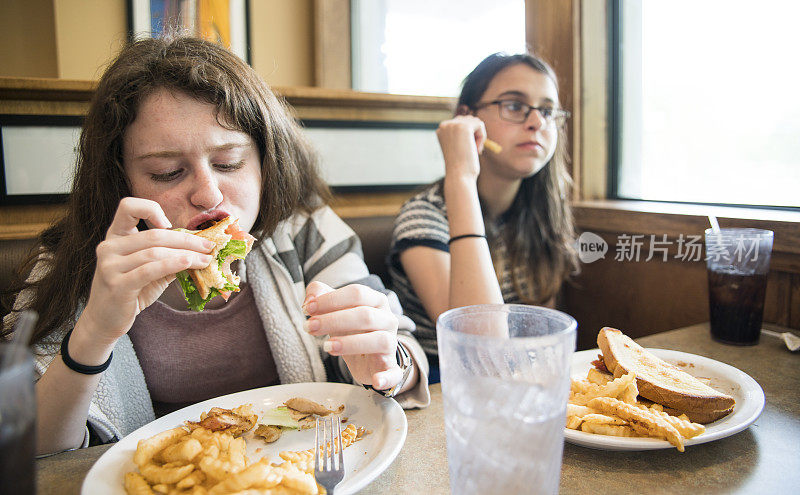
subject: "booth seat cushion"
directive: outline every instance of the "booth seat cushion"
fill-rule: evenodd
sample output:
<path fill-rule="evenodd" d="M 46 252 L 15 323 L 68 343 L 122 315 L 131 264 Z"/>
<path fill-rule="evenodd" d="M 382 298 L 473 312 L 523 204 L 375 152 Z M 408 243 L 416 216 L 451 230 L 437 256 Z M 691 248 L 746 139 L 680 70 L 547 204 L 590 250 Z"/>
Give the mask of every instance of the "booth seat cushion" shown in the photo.
<path fill-rule="evenodd" d="M 12 239 L 0 240 L 0 279 L 3 285 L 3 290 L 9 289 L 10 284 L 18 280 L 17 271 L 23 261 L 30 253 L 36 242 L 36 239 L 31 238 L 27 239 Z M 11 301 L 3 300 L 0 308 L 3 317 L 9 310 L 5 304 L 11 305 Z"/>
<path fill-rule="evenodd" d="M 343 219 L 355 232 L 361 240 L 365 262 L 371 273 L 379 276 L 387 287 L 389 280 L 386 262 L 391 242 L 395 216 L 368 216 L 366 217 L 352 217 Z"/>

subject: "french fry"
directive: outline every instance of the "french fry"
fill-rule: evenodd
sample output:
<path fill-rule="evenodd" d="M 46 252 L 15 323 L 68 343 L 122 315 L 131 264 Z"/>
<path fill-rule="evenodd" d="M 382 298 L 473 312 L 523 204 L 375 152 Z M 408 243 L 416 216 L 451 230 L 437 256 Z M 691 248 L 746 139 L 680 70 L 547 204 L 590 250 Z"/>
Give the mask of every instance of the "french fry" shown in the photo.
<path fill-rule="evenodd" d="M 274 471 L 279 471 L 282 476 L 281 484 L 287 488 L 303 493 L 316 493 L 317 489 L 317 485 L 313 475 L 305 472 L 299 469 L 292 463 L 284 463 L 276 467 Z"/>
<path fill-rule="evenodd" d="M 129 472 L 125 474 L 124 481 L 124 487 L 128 495 L 155 495 L 149 484 L 140 473 Z"/>
<path fill-rule="evenodd" d="M 603 372 L 593 367 L 588 371 L 586 380 L 592 383 L 600 385 L 604 385 L 614 379 L 614 377 L 612 374 Z"/>
<path fill-rule="evenodd" d="M 617 425 L 627 425 L 627 422 L 619 417 L 606 415 L 604 414 L 594 413 L 592 414 L 588 414 L 582 417 L 582 421 L 594 424 Z"/>
<path fill-rule="evenodd" d="M 705 427 L 701 424 L 691 422 L 686 416 L 680 417 L 673 416 L 662 410 L 658 410 L 651 407 L 651 411 L 657 414 L 669 423 L 686 438 L 689 439 L 693 438 L 701 434 L 705 431 Z"/>
<path fill-rule="evenodd" d="M 192 461 L 196 456 L 202 452 L 203 448 L 200 442 L 194 438 L 187 438 L 162 450 L 158 455 L 154 456 L 155 459 L 164 463 L 179 462 L 186 464 Z"/>
<path fill-rule="evenodd" d="M 495 142 L 490 139 L 486 138 L 484 142 L 484 149 L 486 149 L 496 154 L 500 153 L 503 149 L 502 146 Z"/>
<path fill-rule="evenodd" d="M 579 429 L 580 426 L 583 421 L 581 417 L 575 416 L 567 416 L 566 428 L 575 430 Z"/>
<path fill-rule="evenodd" d="M 190 474 L 195 468 L 194 464 L 190 464 L 178 467 L 169 467 L 159 466 L 151 463 L 139 467 L 141 474 L 149 483 L 158 484 L 171 484 L 176 483 Z"/>
<path fill-rule="evenodd" d="M 243 438 L 239 437 L 231 442 L 229 446 L 228 455 L 230 462 L 241 469 L 245 468 L 247 464 L 246 453 L 246 445 Z"/>
<path fill-rule="evenodd" d="M 622 393 L 619 397 L 620 400 L 629 404 L 636 404 L 637 398 L 639 394 L 638 389 L 637 383 L 635 379 L 633 379 L 628 384 Z"/>
<path fill-rule="evenodd" d="M 183 427 L 180 427 L 162 432 L 144 440 L 139 440 L 134 457 L 134 463 L 140 467 L 149 464 L 152 460 L 155 454 L 159 452 L 175 442 L 182 437 L 189 434 Z"/>
<path fill-rule="evenodd" d="M 204 474 L 201 470 L 195 470 L 184 478 L 176 483 L 176 488 L 183 490 L 191 488 L 202 484 L 206 480 L 206 476 Z"/>
<path fill-rule="evenodd" d="M 578 394 L 585 393 L 591 388 L 593 384 L 586 380 L 575 380 L 571 380 L 570 390 L 571 394 Z"/>
<path fill-rule="evenodd" d="M 309 451 L 293 452 L 284 451 L 279 454 L 282 459 L 293 464 L 303 471 L 308 473 L 314 471 L 314 455 L 313 449 Z"/>
<path fill-rule="evenodd" d="M 641 409 L 635 406 L 610 397 L 598 397 L 592 399 L 588 405 L 605 413 L 615 415 L 628 422 L 633 430 L 642 435 L 659 437 L 664 438 L 682 452 L 684 452 L 683 437 L 677 429 L 654 411 Z"/>
<path fill-rule="evenodd" d="M 580 417 L 584 416 L 588 414 L 596 413 L 597 411 L 593 409 L 586 406 L 578 405 L 571 403 L 567 403 L 567 409 L 566 414 L 569 418 L 569 416 L 575 416 Z"/>
<path fill-rule="evenodd" d="M 583 392 L 577 393 L 571 397 L 570 402 L 579 405 L 587 405 L 593 399 L 597 397 L 608 397 L 617 398 L 629 387 L 632 382 L 635 382 L 635 374 L 629 373 L 603 385 L 591 384 L 585 387 Z"/>
<path fill-rule="evenodd" d="M 243 468 L 229 461 L 224 460 L 217 457 L 205 456 L 200 459 L 198 466 L 208 478 L 217 482 L 221 481 L 241 471 Z"/>
<path fill-rule="evenodd" d="M 615 425 L 583 422 L 581 426 L 581 431 L 591 433 L 611 436 L 628 437 L 634 437 L 638 436 L 634 430 L 628 426 L 624 425 Z"/>
<path fill-rule="evenodd" d="M 279 473 L 263 459 L 253 464 L 249 467 L 228 477 L 214 486 L 209 492 L 209 495 L 220 495 L 237 492 L 254 487 L 263 488 L 271 488 L 281 483 L 282 479 L 282 473 Z"/>

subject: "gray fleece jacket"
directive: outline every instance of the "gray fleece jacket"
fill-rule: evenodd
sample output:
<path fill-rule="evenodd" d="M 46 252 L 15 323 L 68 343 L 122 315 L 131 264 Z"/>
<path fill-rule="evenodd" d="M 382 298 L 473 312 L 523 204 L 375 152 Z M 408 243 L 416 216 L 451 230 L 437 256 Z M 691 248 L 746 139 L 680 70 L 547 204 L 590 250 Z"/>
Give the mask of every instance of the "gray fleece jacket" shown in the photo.
<path fill-rule="evenodd" d="M 252 287 L 257 307 L 276 366 L 282 384 L 321 381 L 332 379 L 352 380 L 341 359 L 333 360 L 338 377 L 327 377 L 324 360 L 333 358 L 322 350 L 323 338 L 315 338 L 303 330 L 304 317 L 301 309 L 307 283 L 318 280 L 335 288 L 359 282 L 386 293 L 392 308 L 400 321 L 398 339 L 409 351 L 419 371 L 420 381 L 416 387 L 396 397 L 404 408 L 425 407 L 431 402 L 427 385 L 428 364 L 422 349 L 412 335 L 414 323 L 404 316 L 395 294 L 385 290 L 379 278 L 369 274 L 363 259 L 360 242 L 351 229 L 328 207 L 322 207 L 310 215 L 298 214 L 280 224 L 272 235 L 251 252 L 239 269 L 239 276 Z M 119 339 L 114 349 L 111 365 L 103 374 L 89 408 L 88 423 L 103 442 L 118 440 L 156 418 L 143 373 L 130 338 L 126 335 Z M 65 327 L 53 333 L 34 346 L 37 381 L 60 352 L 60 343 L 69 328 Z M 49 257 L 44 254 L 28 277 L 35 280 L 49 269 Z M 22 291 L 15 302 L 14 310 L 22 310 L 28 305 L 32 294 Z M 13 326 L 18 314 L 12 311 L 4 320 L 4 327 Z M 88 427 L 84 445 L 88 445 Z"/>

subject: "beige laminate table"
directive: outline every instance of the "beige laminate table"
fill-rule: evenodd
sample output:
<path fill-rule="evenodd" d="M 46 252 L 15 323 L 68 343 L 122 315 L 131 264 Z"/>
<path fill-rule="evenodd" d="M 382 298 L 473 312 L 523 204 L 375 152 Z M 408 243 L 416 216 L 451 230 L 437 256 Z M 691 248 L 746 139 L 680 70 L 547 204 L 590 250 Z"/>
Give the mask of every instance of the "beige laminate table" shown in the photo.
<path fill-rule="evenodd" d="M 639 452 L 609 452 L 565 444 L 560 490 L 562 494 L 591 493 L 800 493 L 800 353 L 790 353 L 779 339 L 763 335 L 759 344 L 751 347 L 727 346 L 711 340 L 706 323 L 637 339 L 643 346 L 671 349 L 703 355 L 735 366 L 752 376 L 762 387 L 766 396 L 766 405 L 759 419 L 748 429 L 736 435 L 710 443 L 688 447 L 684 454 L 673 449 Z M 430 495 L 449 492 L 441 387 L 437 384 L 431 387 L 432 403 L 428 409 L 408 411 L 408 436 L 404 447 L 394 463 L 361 493 L 372 494 L 394 493 Z M 106 445 L 61 454 L 37 461 L 37 481 L 40 495 L 57 494 L 78 494 L 83 479 L 91 466 L 110 446 Z"/>

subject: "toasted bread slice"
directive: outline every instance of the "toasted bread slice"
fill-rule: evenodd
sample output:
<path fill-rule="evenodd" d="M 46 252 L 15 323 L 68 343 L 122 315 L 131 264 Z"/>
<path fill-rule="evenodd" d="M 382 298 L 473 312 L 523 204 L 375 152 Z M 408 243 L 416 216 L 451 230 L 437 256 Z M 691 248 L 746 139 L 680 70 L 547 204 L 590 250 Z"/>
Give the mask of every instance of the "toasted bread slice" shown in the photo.
<path fill-rule="evenodd" d="M 733 410 L 734 405 L 729 408 L 724 410 L 698 411 L 686 411 L 673 409 L 665 406 L 664 411 L 673 416 L 679 416 L 684 413 L 692 422 L 703 424 L 707 424 L 730 414 Z"/>
<path fill-rule="evenodd" d="M 213 260 L 206 268 L 199 270 L 189 270 L 189 274 L 193 280 L 203 300 L 208 297 L 212 288 L 221 288 L 226 285 L 227 280 L 216 259 L 218 252 L 232 239 L 232 235 L 226 233 L 226 229 L 236 220 L 232 217 L 228 217 L 219 221 L 209 228 L 197 232 L 194 234 L 216 243 L 216 246 L 211 253 Z"/>
<path fill-rule="evenodd" d="M 735 401 L 732 397 L 716 390 L 700 381 L 677 367 L 665 362 L 644 349 L 630 338 L 617 329 L 606 327 L 598 333 L 598 345 L 602 352 L 606 367 L 617 377 L 633 371 L 636 375 L 639 395 L 668 408 L 685 413 L 694 421 L 709 422 L 720 418 L 732 411 Z"/>

